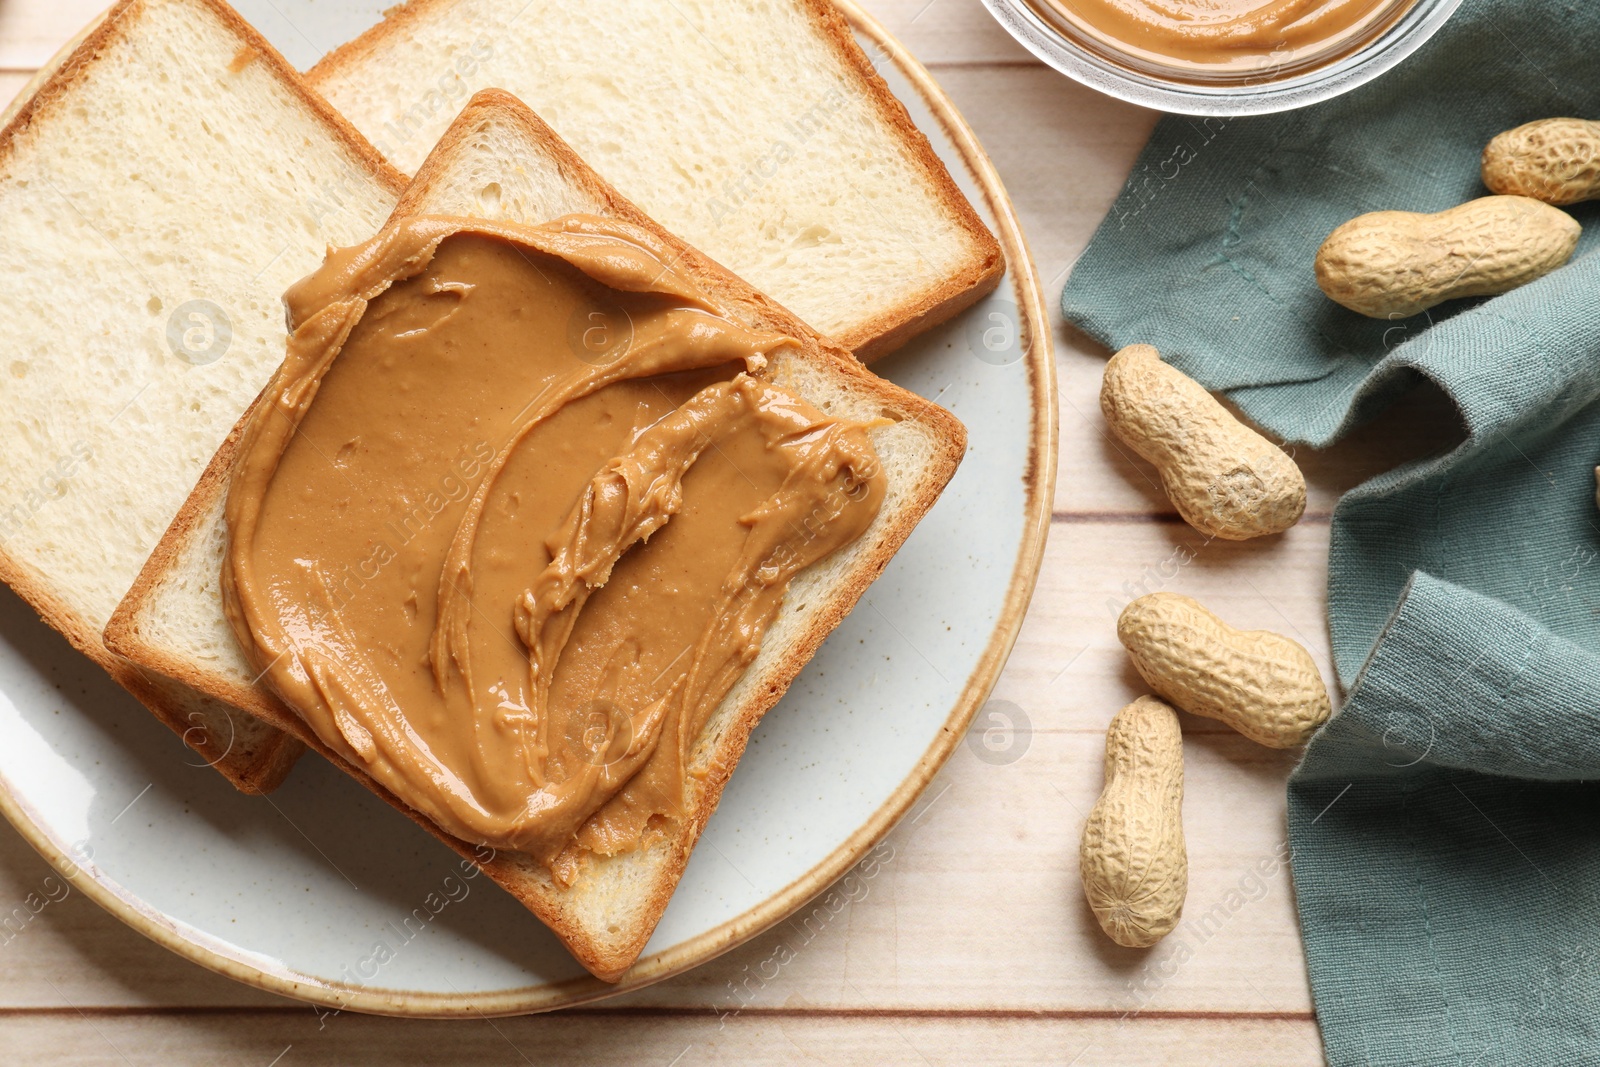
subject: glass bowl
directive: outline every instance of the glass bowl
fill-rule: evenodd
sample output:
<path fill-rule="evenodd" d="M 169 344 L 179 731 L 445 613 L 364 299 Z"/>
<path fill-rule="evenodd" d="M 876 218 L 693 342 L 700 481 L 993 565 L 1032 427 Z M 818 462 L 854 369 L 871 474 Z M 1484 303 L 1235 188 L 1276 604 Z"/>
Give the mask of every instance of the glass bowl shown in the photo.
<path fill-rule="evenodd" d="M 1165 111 L 1202 116 L 1241 116 L 1290 110 L 1337 96 L 1369 81 L 1400 63 L 1434 35 L 1460 4 L 1462 0 L 1414 0 L 1370 39 L 1318 65 L 1282 71 L 1265 56 L 1258 70 L 1206 76 L 1180 70 L 1176 65 L 1167 72 L 1131 53 L 1117 59 L 1076 39 L 1064 24 L 1042 13 L 1049 0 L 982 0 L 996 20 L 1029 51 L 1051 67 L 1096 90 L 1125 101 Z"/>

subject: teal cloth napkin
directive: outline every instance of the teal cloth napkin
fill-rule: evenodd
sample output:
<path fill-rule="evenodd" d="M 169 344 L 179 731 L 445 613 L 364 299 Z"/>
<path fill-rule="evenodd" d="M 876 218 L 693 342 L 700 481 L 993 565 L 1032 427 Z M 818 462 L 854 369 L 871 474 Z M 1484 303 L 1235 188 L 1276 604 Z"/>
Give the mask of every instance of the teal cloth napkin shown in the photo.
<path fill-rule="evenodd" d="M 1234 120 L 1164 118 L 1062 294 L 1066 316 L 1111 348 L 1143 341 L 1284 439 L 1318 446 L 1332 441 L 1426 378 L 1458 406 L 1466 438 L 1443 456 L 1390 471 L 1344 496 L 1333 515 L 1328 611 L 1337 671 L 1348 695 L 1339 714 L 1311 743 L 1287 790 L 1292 866 L 1315 1003 L 1329 1061 L 1336 1065 L 1600 1064 L 1600 785 L 1600 600 L 1600 522 L 1593 471 L 1600 458 L 1600 209 L 1572 208 L 1586 232 L 1570 265 L 1518 291 L 1486 301 L 1458 301 L 1405 321 L 1371 321 L 1332 304 L 1314 285 L 1314 251 L 1335 225 L 1370 209 L 1440 210 L 1479 195 L 1478 154 L 1492 134 L 1538 117 L 1600 117 L 1600 4 L 1543 0 L 1467 0 L 1440 34 L 1401 67 L 1346 97 L 1286 115 Z"/>

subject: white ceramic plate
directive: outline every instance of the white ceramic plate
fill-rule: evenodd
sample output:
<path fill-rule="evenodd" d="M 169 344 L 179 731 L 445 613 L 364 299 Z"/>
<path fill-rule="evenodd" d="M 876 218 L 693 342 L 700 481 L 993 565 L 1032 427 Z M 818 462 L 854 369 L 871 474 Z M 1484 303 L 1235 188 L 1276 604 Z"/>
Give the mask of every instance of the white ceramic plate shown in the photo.
<path fill-rule="evenodd" d="M 464 879 L 456 857 L 351 780 L 311 756 L 270 799 L 241 796 L 5 590 L 0 590 L 0 807 L 23 834 L 85 892 L 141 932 L 205 966 L 262 988 L 328 1005 L 400 1015 L 510 1014 L 565 1006 L 645 984 L 707 960 L 781 920 L 840 877 L 892 827 L 961 739 L 1010 651 L 1036 578 L 1049 521 L 1056 457 L 1055 384 L 1048 325 L 1032 266 L 1005 191 L 970 131 L 922 68 L 865 15 L 846 5 L 862 43 L 1005 247 L 1011 271 L 995 296 L 875 366 L 891 379 L 952 409 L 969 427 L 971 449 L 950 487 L 887 570 L 760 725 L 640 963 L 615 987 L 588 977 L 546 929 L 484 878 Z M 372 0 L 335 10 L 309 0 L 247 0 L 238 6 L 299 66 L 378 19 Z"/>

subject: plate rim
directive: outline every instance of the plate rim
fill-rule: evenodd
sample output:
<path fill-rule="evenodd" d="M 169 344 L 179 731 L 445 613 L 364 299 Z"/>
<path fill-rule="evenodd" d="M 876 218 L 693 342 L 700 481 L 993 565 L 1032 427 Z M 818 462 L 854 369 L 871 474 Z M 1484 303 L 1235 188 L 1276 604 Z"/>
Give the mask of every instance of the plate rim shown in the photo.
<path fill-rule="evenodd" d="M 58 843 L 4 775 L 0 773 L 0 812 L 36 851 L 77 889 L 119 920 L 173 953 L 244 985 L 329 1009 L 408 1018 L 496 1017 L 536 1013 L 590 1003 L 662 981 L 715 958 L 781 923 L 844 876 L 899 823 L 954 751 L 1002 672 L 1023 623 L 1042 565 L 1053 503 L 1058 463 L 1058 411 L 1054 341 L 1042 289 L 1015 209 L 994 165 L 958 109 L 928 71 L 876 18 L 863 10 L 855 0 L 831 0 L 853 29 L 872 40 L 912 85 L 953 144 L 991 211 L 1026 340 L 1025 357 L 1032 417 L 1022 536 L 1000 614 L 985 648 L 939 732 L 908 775 L 867 820 L 806 873 L 755 906 L 705 932 L 639 961 L 616 984 L 589 976 L 489 993 L 440 993 L 373 989 L 320 981 L 287 968 L 269 969 L 198 930 L 189 932 Z"/>

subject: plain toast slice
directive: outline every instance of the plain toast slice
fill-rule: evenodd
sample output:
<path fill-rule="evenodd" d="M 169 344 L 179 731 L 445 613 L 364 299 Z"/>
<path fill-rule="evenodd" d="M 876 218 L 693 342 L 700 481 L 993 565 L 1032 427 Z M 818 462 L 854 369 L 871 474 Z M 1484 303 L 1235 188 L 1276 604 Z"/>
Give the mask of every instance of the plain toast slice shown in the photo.
<path fill-rule="evenodd" d="M 645 229 L 674 250 L 674 263 L 715 296 L 735 319 L 800 338 L 805 350 L 773 358 L 774 377 L 830 414 L 893 420 L 871 434 L 890 481 L 888 494 L 876 521 L 858 541 L 799 574 L 753 665 L 719 706 L 694 749 L 692 767 L 707 774 L 694 788 L 686 819 L 644 848 L 612 858 L 589 856 L 575 885 L 563 889 L 531 858 L 514 852 L 482 857 L 466 842 L 449 837 L 320 742 L 298 717 L 261 689 L 248 699 L 252 674 L 222 613 L 219 571 L 225 536 L 221 514 L 235 438 L 220 451 L 120 614 L 112 637 L 118 650 L 210 693 L 238 702 L 312 746 L 484 870 L 552 928 L 584 966 L 601 978 L 615 981 L 632 965 L 650 937 L 755 725 L 882 569 L 949 481 L 965 449 L 965 430 L 950 413 L 869 373 L 844 348 L 815 334 L 782 308 L 658 226 L 602 180 L 532 112 L 507 93 L 492 90 L 476 95 L 421 168 L 396 214 L 444 214 L 540 223 L 577 211 L 612 216 Z M 186 634 L 187 645 L 154 645 L 148 634 Z M 179 601 L 185 616 L 180 626 L 164 612 Z"/>
<path fill-rule="evenodd" d="M 219 702 L 115 657 L 102 642 L 102 630 L 229 429 L 281 361 L 286 334 L 277 293 L 317 264 L 324 246 L 369 233 L 388 213 L 405 181 L 221 0 L 123 0 L 69 45 L 0 120 L 0 339 L 0 577 L 242 790 L 263 791 L 276 786 L 301 750 L 300 744 Z"/>
<path fill-rule="evenodd" d="M 326 56 L 307 76 L 401 170 L 412 173 L 473 90 L 495 87 L 509 91 L 541 115 L 597 171 L 652 218 L 868 361 L 970 305 L 997 285 L 1004 268 L 1001 249 L 828 0 L 411 0 L 361 36 Z"/>

